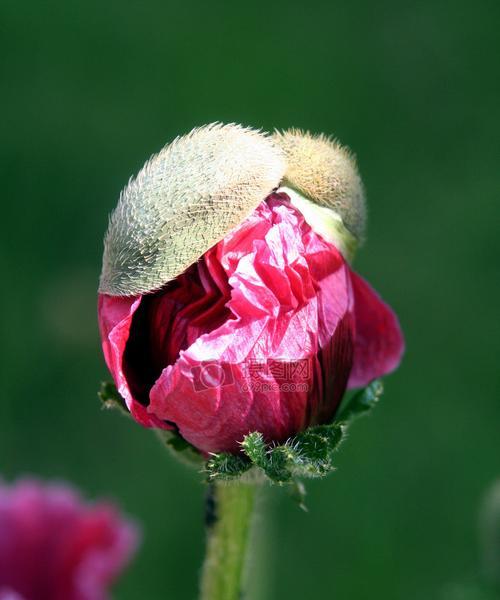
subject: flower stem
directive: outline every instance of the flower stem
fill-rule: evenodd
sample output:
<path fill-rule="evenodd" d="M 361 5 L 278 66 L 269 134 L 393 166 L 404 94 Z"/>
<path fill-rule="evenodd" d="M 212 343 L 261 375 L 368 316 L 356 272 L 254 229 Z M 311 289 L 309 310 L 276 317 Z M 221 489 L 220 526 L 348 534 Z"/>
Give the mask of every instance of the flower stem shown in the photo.
<path fill-rule="evenodd" d="M 242 597 L 241 592 L 246 553 L 250 532 L 251 520 L 256 493 L 255 486 L 249 483 L 212 483 L 207 498 L 206 513 L 207 535 L 206 557 L 203 567 L 201 582 L 201 600 L 238 600 Z"/>

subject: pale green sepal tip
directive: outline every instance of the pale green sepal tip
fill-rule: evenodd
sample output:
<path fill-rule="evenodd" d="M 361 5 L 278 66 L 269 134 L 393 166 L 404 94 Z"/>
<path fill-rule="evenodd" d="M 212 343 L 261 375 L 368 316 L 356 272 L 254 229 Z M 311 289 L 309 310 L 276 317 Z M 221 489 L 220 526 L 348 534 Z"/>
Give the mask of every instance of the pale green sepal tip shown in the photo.
<path fill-rule="evenodd" d="M 358 246 L 358 242 L 356 238 L 346 227 L 343 222 L 342 218 L 335 210 L 318 204 L 300 193 L 296 190 L 286 186 L 282 186 L 276 191 L 286 193 L 290 198 L 291 203 L 300 211 L 306 221 L 315 233 L 319 234 L 322 238 L 334 245 L 348 262 L 352 263 Z"/>

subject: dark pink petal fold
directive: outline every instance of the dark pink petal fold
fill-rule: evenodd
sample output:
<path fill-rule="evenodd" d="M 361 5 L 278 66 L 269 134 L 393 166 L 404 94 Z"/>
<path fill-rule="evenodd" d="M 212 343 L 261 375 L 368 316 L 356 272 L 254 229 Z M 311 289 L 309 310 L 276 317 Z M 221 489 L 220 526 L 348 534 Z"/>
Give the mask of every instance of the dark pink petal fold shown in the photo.
<path fill-rule="evenodd" d="M 15 484 L 10 487 L 0 483 L 0 600 L 107 600 L 108 588 L 128 562 L 135 550 L 138 536 L 136 527 L 123 519 L 113 505 L 104 503 L 93 505 L 84 504 L 76 492 L 67 486 L 59 485 L 43 485 L 37 481 L 25 480 Z"/>
<path fill-rule="evenodd" d="M 385 351 L 384 343 L 373 344 L 366 336 L 379 330 L 367 330 L 363 302 L 373 303 L 373 297 L 385 307 L 375 295 L 356 291 L 360 284 L 337 249 L 313 231 L 285 193 L 275 193 L 270 196 L 243 222 L 178 278 L 156 293 L 133 298 L 118 298 L 101 295 L 99 299 L 99 318 L 105 358 L 117 385 L 134 417 L 145 426 L 175 427 L 186 440 L 204 452 L 237 451 L 245 434 L 260 430 L 268 441 L 283 441 L 311 424 L 326 422 L 332 418 L 346 388 L 353 366 L 360 374 L 355 381 L 369 375 L 377 376 L 395 361 L 378 355 L 378 351 Z M 365 360 L 368 351 L 376 358 L 371 371 Z"/>
<path fill-rule="evenodd" d="M 142 425 L 148 427 L 165 427 L 162 423 L 152 415 L 148 414 L 147 409 L 135 400 L 131 393 L 122 368 L 123 356 L 128 339 L 133 316 L 141 301 L 141 297 L 112 297 L 100 294 L 98 300 L 99 325 L 103 351 L 106 363 L 113 377 L 118 390 L 121 395 L 125 400 L 128 408 L 135 419 Z"/>

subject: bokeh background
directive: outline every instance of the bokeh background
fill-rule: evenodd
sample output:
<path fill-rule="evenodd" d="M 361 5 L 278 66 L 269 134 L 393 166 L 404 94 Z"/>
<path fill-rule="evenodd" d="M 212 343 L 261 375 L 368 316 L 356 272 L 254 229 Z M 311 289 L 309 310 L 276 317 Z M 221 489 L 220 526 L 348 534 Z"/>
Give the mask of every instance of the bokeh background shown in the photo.
<path fill-rule="evenodd" d="M 0 349 L 0 472 L 9 480 L 24 474 L 72 480 L 90 496 L 115 497 L 144 527 L 143 550 L 115 590 L 118 600 L 194 599 L 203 546 L 201 478 L 166 455 L 152 434 L 118 415 L 101 411 L 95 392 L 106 377 L 94 316 L 104 228 L 121 188 L 148 156 L 176 135 L 216 119 L 266 128 L 295 126 L 334 134 L 357 153 L 370 204 L 369 238 L 355 264 L 398 312 L 407 338 L 407 352 L 401 369 L 386 381 L 386 395 L 372 417 L 358 422 L 338 456 L 338 471 L 325 481 L 309 483 L 308 514 L 304 514 L 278 489 L 266 501 L 271 542 L 265 546 L 268 568 L 261 598 L 412 599 L 446 598 L 451 584 L 472 579 L 479 568 L 476 513 L 484 491 L 500 473 L 500 414 L 499 383 L 500 323 L 498 142 L 500 131 L 500 97 L 498 69 L 500 2 L 427 0 L 412 2 L 354 0 L 333 2 L 138 1 L 2 0 L 0 7 L 0 60 L 2 72 L 1 203 L 2 343 Z"/>

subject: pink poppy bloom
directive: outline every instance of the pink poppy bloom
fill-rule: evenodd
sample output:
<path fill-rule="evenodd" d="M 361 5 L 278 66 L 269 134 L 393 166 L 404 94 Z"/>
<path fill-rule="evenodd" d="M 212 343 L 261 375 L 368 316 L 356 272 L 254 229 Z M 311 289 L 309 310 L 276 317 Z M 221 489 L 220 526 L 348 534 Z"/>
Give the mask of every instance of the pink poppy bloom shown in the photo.
<path fill-rule="evenodd" d="M 145 427 L 175 428 L 182 437 L 204 453 L 223 451 L 236 452 L 245 434 L 259 430 L 267 441 L 282 441 L 311 425 L 331 421 L 347 387 L 360 387 L 398 367 L 405 346 L 396 316 L 371 287 L 351 269 L 336 246 L 314 232 L 284 191 L 269 195 L 250 216 L 173 281 L 154 293 L 132 296 L 99 295 L 98 316 L 105 359 L 118 388 L 134 418 Z"/>
<path fill-rule="evenodd" d="M 123 569 L 135 551 L 138 535 L 136 527 L 121 516 L 113 505 L 101 503 L 93 505 L 84 503 L 77 492 L 65 485 L 47 485 L 31 480 L 22 480 L 10 486 L 0 483 L 0 600 L 104 600 L 108 598 L 107 589 Z"/>

